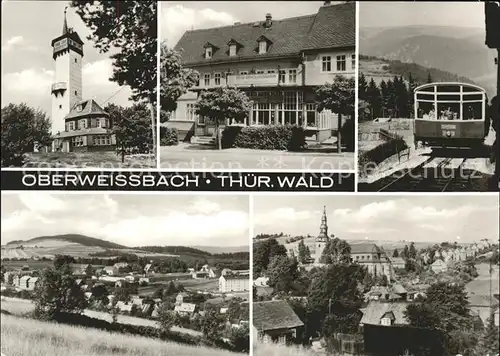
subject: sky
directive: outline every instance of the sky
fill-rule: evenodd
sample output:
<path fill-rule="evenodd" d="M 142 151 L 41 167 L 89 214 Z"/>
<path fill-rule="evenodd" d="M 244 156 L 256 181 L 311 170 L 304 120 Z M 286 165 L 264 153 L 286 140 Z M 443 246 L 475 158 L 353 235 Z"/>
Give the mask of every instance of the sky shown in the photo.
<path fill-rule="evenodd" d="M 319 7 L 323 5 L 324 1 L 208 1 L 169 1 L 167 2 L 162 2 L 161 13 L 161 38 L 166 41 L 168 46 L 173 47 L 187 30 L 207 28 L 231 25 L 237 22 L 244 23 L 258 21 L 264 21 L 267 13 L 271 13 L 273 18 L 278 20 L 280 19 L 313 14 L 317 13 Z M 332 1 L 333 5 L 337 1 Z"/>
<path fill-rule="evenodd" d="M 162 245 L 205 246 L 247 246 L 249 242 L 249 225 L 248 218 L 249 202 L 247 196 L 213 195 L 103 194 L 55 194 L 39 192 L 2 193 L 1 216 L 1 243 L 5 244 L 13 240 L 26 240 L 34 237 L 73 233 L 102 239 L 127 246 Z"/>
<path fill-rule="evenodd" d="M 64 11 L 67 1 L 2 1 L 2 29 L 1 40 L 2 48 L 1 52 L 2 62 L 2 88 L 1 103 L 2 107 L 12 103 L 26 102 L 30 106 L 43 109 L 49 116 L 51 109 L 51 97 L 50 88 L 53 81 L 55 65 L 52 56 L 51 40 L 62 34 Z M 112 74 L 112 63 L 109 53 L 101 54 L 93 47 L 93 43 L 85 39 L 90 32 L 73 9 L 68 8 L 67 13 L 68 26 L 73 28 L 84 42 L 83 73 L 83 99 L 95 99 L 100 105 L 121 88 L 116 84 L 108 80 Z M 132 103 L 128 100 L 131 93 L 129 87 L 124 87 L 110 101 L 119 105 L 128 106 Z"/>
<path fill-rule="evenodd" d="M 433 241 L 456 241 L 458 236 L 463 243 L 478 241 L 483 238 L 498 240 L 499 197 L 494 195 L 443 196 L 445 195 L 381 196 L 351 195 L 347 197 L 337 196 L 304 195 L 262 196 L 254 196 L 254 234 L 282 232 L 294 236 L 309 234 L 313 236 L 318 235 L 323 206 L 326 206 L 328 219 L 329 233 L 346 240 L 355 240 L 368 238 L 369 240 L 426 242 Z"/>
<path fill-rule="evenodd" d="M 375 1 L 371 2 L 359 2 L 359 17 L 360 27 L 395 27 L 416 25 L 439 26 L 453 26 L 477 28 L 484 29 L 485 25 L 484 20 L 484 4 L 478 1 L 464 2 L 452 2 L 448 1 L 434 2 L 392 2 Z"/>

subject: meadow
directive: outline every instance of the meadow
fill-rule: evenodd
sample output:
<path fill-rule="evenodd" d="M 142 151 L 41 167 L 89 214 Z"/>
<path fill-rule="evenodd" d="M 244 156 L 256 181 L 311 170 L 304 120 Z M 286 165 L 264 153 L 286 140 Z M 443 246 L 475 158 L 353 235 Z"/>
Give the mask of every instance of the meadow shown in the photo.
<path fill-rule="evenodd" d="M 253 351 L 253 356 L 312 356 L 317 354 L 313 350 L 298 346 L 287 346 L 274 343 L 268 343 L 254 342 Z"/>
<path fill-rule="evenodd" d="M 9 356 L 65 356 L 69 355 L 74 356 L 161 356 L 213 356 L 218 355 L 223 356 L 238 355 L 238 354 L 218 349 L 188 346 L 149 338 L 106 332 L 99 330 L 49 323 L 2 314 L 0 319 L 1 325 L 1 352 Z"/>

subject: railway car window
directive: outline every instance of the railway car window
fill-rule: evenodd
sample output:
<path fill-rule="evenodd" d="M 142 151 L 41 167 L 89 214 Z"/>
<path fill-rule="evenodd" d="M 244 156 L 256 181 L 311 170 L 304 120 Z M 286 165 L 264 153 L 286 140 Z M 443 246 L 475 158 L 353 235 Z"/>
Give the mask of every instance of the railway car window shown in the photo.
<path fill-rule="evenodd" d="M 475 103 L 463 103 L 463 119 L 466 120 L 479 120 L 483 118 L 482 102 L 477 102 Z"/>
<path fill-rule="evenodd" d="M 460 100 L 460 96 L 458 93 L 457 95 L 451 94 L 438 94 L 437 96 L 437 100 L 442 101 L 455 101 L 459 102 Z"/>
<path fill-rule="evenodd" d="M 478 89 L 473 87 L 465 86 L 463 86 L 463 92 L 478 92 Z"/>
<path fill-rule="evenodd" d="M 421 119 L 430 120 L 435 120 L 436 116 L 434 107 L 434 103 L 428 102 L 417 102 L 417 118 Z"/>
<path fill-rule="evenodd" d="M 434 94 L 429 94 L 417 93 L 417 100 L 430 100 L 434 101 Z"/>
<path fill-rule="evenodd" d="M 483 95 L 481 94 L 465 94 L 463 95 L 463 99 L 464 101 L 471 100 L 475 100 L 482 101 L 483 99 Z"/>
<path fill-rule="evenodd" d="M 435 92 L 435 86 L 429 86 L 431 87 L 422 88 L 424 89 L 419 89 L 419 91 L 428 92 Z"/>
<path fill-rule="evenodd" d="M 460 103 L 438 103 L 438 109 L 437 116 L 438 120 L 460 120 Z"/>
<path fill-rule="evenodd" d="M 458 93 L 460 92 L 460 86 L 454 85 L 438 85 L 437 88 L 437 92 Z"/>

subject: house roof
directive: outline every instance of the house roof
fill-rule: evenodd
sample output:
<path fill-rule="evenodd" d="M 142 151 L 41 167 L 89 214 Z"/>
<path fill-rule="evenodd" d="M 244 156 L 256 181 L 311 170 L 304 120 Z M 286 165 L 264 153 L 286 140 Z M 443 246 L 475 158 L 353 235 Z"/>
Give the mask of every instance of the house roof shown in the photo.
<path fill-rule="evenodd" d="M 407 293 L 407 290 L 399 283 L 394 283 L 391 287 L 391 291 L 397 294 L 402 294 Z"/>
<path fill-rule="evenodd" d="M 64 119 L 66 120 L 75 119 L 91 116 L 104 116 L 108 117 L 110 115 L 98 104 L 95 100 L 91 99 L 90 100 L 86 100 L 75 104 L 68 114 Z"/>
<path fill-rule="evenodd" d="M 320 7 L 316 14 L 283 19 L 279 20 L 273 20 L 270 27 L 265 27 L 265 21 L 261 21 L 207 29 L 200 29 L 185 32 L 175 47 L 175 50 L 182 50 L 182 59 L 185 64 L 198 64 L 230 61 L 242 59 L 259 59 L 272 58 L 278 56 L 291 56 L 300 54 L 302 51 L 329 48 L 355 47 L 355 3 L 350 3 L 340 4 Z M 270 46 L 265 54 L 258 54 L 258 39 L 264 37 L 270 41 Z M 230 58 L 228 43 L 232 40 L 240 44 L 236 56 Z M 204 47 L 209 44 L 215 47 L 211 58 L 204 58 Z"/>
<path fill-rule="evenodd" d="M 351 254 L 362 254 L 375 253 L 379 253 L 381 252 L 380 248 L 376 245 L 372 243 L 361 243 L 357 244 L 352 244 L 350 245 L 351 249 Z"/>
<path fill-rule="evenodd" d="M 183 303 L 180 305 L 175 306 L 175 311 L 186 312 L 194 312 L 196 308 L 196 304 L 190 303 Z"/>
<path fill-rule="evenodd" d="M 400 302 L 393 302 L 395 303 L 385 302 L 371 301 L 366 308 L 362 309 L 363 315 L 360 324 L 380 325 L 380 319 L 384 317 L 388 313 L 392 312 L 394 319 L 394 324 L 398 325 L 405 325 L 409 324 L 404 315 L 404 313 L 406 310 L 408 303 Z"/>
<path fill-rule="evenodd" d="M 256 329 L 260 331 L 275 330 L 275 329 L 292 328 L 300 327 L 304 325 L 288 303 L 283 300 L 273 301 L 257 302 L 253 303 L 253 324 Z"/>

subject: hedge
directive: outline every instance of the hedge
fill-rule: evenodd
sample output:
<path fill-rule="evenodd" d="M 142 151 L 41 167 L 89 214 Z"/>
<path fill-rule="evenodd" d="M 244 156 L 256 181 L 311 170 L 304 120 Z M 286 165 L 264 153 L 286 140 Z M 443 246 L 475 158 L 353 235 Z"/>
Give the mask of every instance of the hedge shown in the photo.
<path fill-rule="evenodd" d="M 269 150 L 276 150 L 299 151 L 305 148 L 306 145 L 304 128 L 294 125 L 267 125 L 265 126 L 249 126 L 245 127 L 237 126 L 226 126 L 222 133 L 222 148 L 243 148 Z"/>
<path fill-rule="evenodd" d="M 405 140 L 401 138 L 397 138 L 385 142 L 368 151 L 362 153 L 359 155 L 358 166 L 360 175 L 364 175 L 368 174 L 367 170 L 372 166 L 373 167 L 379 164 L 388 158 L 404 150 L 409 148 Z"/>
<path fill-rule="evenodd" d="M 352 118 L 348 118 L 344 124 L 342 126 L 340 131 L 341 135 L 341 143 L 346 146 L 346 150 L 350 152 L 354 152 L 355 144 L 355 126 L 354 121 Z"/>
<path fill-rule="evenodd" d="M 161 126 L 160 129 L 160 145 L 163 146 L 172 146 L 177 145 L 179 141 L 178 138 L 178 132 L 176 128 L 169 128 L 165 126 Z"/>

